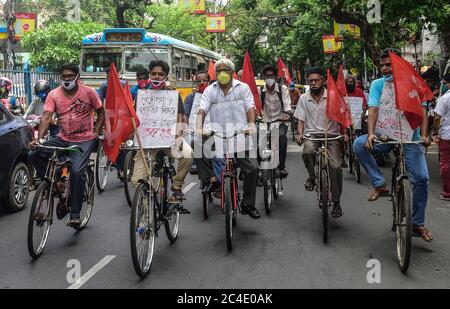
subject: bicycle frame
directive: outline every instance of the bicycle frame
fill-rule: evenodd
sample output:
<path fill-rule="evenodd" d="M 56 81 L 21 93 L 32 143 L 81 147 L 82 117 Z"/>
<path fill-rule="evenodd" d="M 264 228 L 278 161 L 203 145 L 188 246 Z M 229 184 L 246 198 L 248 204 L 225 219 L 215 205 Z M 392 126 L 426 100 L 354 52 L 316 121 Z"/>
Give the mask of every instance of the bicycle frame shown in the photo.
<path fill-rule="evenodd" d="M 226 177 L 227 178 L 231 178 L 232 182 L 233 204 L 233 210 L 236 212 L 238 208 L 237 190 L 237 185 L 236 181 L 237 177 L 237 173 L 235 168 L 234 165 L 234 156 L 227 154 L 226 156 L 224 169 L 222 170 L 221 175 L 221 209 L 224 210 L 225 187 L 224 185 Z"/>

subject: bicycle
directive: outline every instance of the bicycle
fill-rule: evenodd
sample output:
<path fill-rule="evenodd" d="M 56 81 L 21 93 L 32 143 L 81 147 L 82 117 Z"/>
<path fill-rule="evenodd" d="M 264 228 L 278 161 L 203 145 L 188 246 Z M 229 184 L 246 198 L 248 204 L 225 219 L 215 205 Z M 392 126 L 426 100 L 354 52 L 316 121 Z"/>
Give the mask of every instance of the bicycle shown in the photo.
<path fill-rule="evenodd" d="M 53 223 L 53 211 L 55 207 L 55 200 L 59 198 L 60 204 L 66 211 L 65 215 L 61 220 L 70 212 L 70 177 L 67 177 L 67 181 L 64 181 L 64 187 L 62 191 L 56 184 L 61 178 L 61 168 L 68 168 L 70 171 L 70 158 L 63 162 L 59 159 L 61 154 L 73 152 L 81 152 L 80 147 L 74 146 L 65 148 L 46 146 L 38 146 L 37 149 L 49 150 L 53 152 L 48 164 L 45 176 L 42 181 L 35 194 L 29 216 L 27 241 L 29 254 L 34 260 L 41 256 L 47 243 L 50 227 Z M 94 163 L 91 159 L 85 171 L 85 181 L 84 194 L 80 216 L 82 224 L 73 228 L 79 232 L 85 229 L 90 219 L 94 205 L 94 178 L 93 169 Z"/>
<path fill-rule="evenodd" d="M 152 177 L 148 179 L 144 179 L 140 180 L 135 192 L 132 208 L 130 224 L 130 238 L 132 259 L 134 268 L 138 276 L 144 278 L 149 275 L 153 260 L 156 238 L 160 229 L 164 225 L 167 236 L 171 244 L 175 243 L 178 237 L 180 216 L 179 210 L 182 204 L 169 204 L 168 200 L 169 198 L 168 188 L 169 182 L 176 173 L 172 163 L 165 160 L 165 154 L 159 150 L 154 165 L 150 155 L 147 159 L 152 169 Z"/>
<path fill-rule="evenodd" d="M 316 135 L 321 136 L 325 134 L 322 132 L 311 132 L 306 136 L 302 138 L 307 141 L 316 142 L 320 142 L 321 146 L 316 150 L 316 158 L 315 173 L 319 180 L 319 182 L 316 188 L 318 203 L 318 205 L 322 212 L 323 238 L 323 242 L 326 243 L 328 242 L 328 218 L 330 209 L 332 206 L 329 164 L 328 155 L 328 151 L 325 144 L 331 141 L 337 141 L 342 139 L 342 136 L 329 137 L 321 138 L 312 138 L 307 136 Z"/>
<path fill-rule="evenodd" d="M 358 136 L 358 132 L 351 127 L 348 130 L 349 139 L 349 143 L 345 144 L 345 149 L 344 153 L 345 155 L 348 159 L 348 172 L 354 176 L 357 183 L 361 183 L 361 167 L 357 157 L 353 150 L 353 146 L 354 142 Z"/>
<path fill-rule="evenodd" d="M 261 170 L 263 182 L 264 198 L 264 202 L 266 214 L 270 216 L 272 209 L 272 198 L 278 201 L 280 189 L 283 192 L 283 186 L 282 179 L 278 167 L 270 169 L 263 169 Z M 283 120 L 277 120 L 270 122 L 265 122 L 261 119 L 257 119 L 257 123 L 264 123 L 268 126 L 267 137 L 267 143 L 264 149 L 260 154 L 261 162 L 265 162 L 269 165 L 275 152 L 272 149 L 272 136 L 271 125 L 275 123 L 283 123 Z"/>
<path fill-rule="evenodd" d="M 134 163 L 134 158 L 136 154 L 136 151 L 134 150 L 127 149 L 127 152 L 124 163 L 124 177 L 123 175 L 124 181 L 124 187 L 126 199 L 129 206 L 131 208 L 133 203 L 133 199 L 135 191 L 131 181 L 133 175 Z"/>
<path fill-rule="evenodd" d="M 95 181 L 97 189 L 99 193 L 104 193 L 108 180 L 108 172 L 112 172 L 115 169 L 117 169 L 117 177 L 122 183 L 126 177 L 121 175 L 121 171 L 116 167 L 116 165 L 111 162 L 107 156 L 104 150 L 104 136 L 99 136 L 99 144 L 97 150 L 95 169 Z M 130 140 L 123 144 L 124 148 L 133 146 L 133 142 L 134 141 Z"/>
<path fill-rule="evenodd" d="M 392 171 L 391 199 L 393 208 L 393 222 L 392 231 L 396 233 L 397 255 L 398 263 L 400 270 L 405 274 L 410 266 L 411 252 L 412 226 L 412 191 L 407 170 L 405 161 L 404 146 L 410 144 L 422 144 L 422 142 L 413 142 L 385 141 L 376 140 L 375 143 L 386 145 L 392 145 L 394 154 L 396 159 Z"/>

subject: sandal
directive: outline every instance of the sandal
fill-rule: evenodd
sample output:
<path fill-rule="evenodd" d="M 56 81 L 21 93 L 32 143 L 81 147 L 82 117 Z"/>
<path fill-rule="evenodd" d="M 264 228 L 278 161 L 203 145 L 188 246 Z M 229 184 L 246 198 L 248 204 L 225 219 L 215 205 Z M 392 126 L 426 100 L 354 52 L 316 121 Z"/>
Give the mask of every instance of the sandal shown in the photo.
<path fill-rule="evenodd" d="M 331 214 L 332 218 L 336 219 L 341 217 L 343 216 L 343 212 L 341 207 L 339 203 L 335 203 L 331 212 Z"/>
<path fill-rule="evenodd" d="M 433 241 L 433 236 L 431 232 L 426 228 L 423 226 L 414 226 L 413 224 L 412 230 L 413 234 L 416 234 L 413 236 L 421 237 L 424 241 L 429 242 L 429 243 Z"/>
<path fill-rule="evenodd" d="M 384 184 L 384 186 L 377 188 L 369 194 L 368 199 L 369 202 L 373 202 L 379 199 L 379 197 L 387 197 L 390 195 L 390 191 Z"/>
<path fill-rule="evenodd" d="M 316 184 L 314 179 L 311 179 L 309 178 L 304 185 L 305 186 L 305 190 L 309 192 L 310 192 L 314 191 Z"/>

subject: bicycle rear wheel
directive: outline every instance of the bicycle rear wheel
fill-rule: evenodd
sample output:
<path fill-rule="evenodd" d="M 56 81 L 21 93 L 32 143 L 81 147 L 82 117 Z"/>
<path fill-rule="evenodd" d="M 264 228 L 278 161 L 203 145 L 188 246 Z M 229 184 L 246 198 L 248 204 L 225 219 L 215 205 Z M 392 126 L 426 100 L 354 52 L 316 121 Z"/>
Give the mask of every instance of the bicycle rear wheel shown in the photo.
<path fill-rule="evenodd" d="M 329 203 L 330 203 L 329 196 L 329 187 L 327 171 L 326 167 L 322 160 L 324 159 L 320 155 L 319 160 L 320 172 L 319 179 L 319 186 L 320 202 L 322 213 L 323 235 L 323 242 L 326 243 L 328 242 L 328 225 Z"/>
<path fill-rule="evenodd" d="M 136 190 L 132 207 L 130 225 L 130 239 L 132 259 L 135 271 L 140 278 L 145 278 L 150 272 L 154 254 L 156 234 L 155 209 L 155 206 L 151 196 L 149 186 L 146 184 L 140 184 Z"/>
<path fill-rule="evenodd" d="M 228 251 L 231 252 L 233 248 L 232 244 L 233 232 L 233 213 L 232 182 L 231 178 L 227 177 L 226 177 L 224 181 L 224 195 L 223 199 L 224 203 L 225 221 L 226 242 Z"/>
<path fill-rule="evenodd" d="M 396 215 L 396 229 L 397 247 L 397 251 L 398 261 L 400 269 L 403 273 L 406 273 L 409 267 L 410 262 L 411 250 L 412 224 L 411 218 L 412 200 L 412 193 L 409 180 L 405 178 L 400 180 L 397 194 Z"/>
<path fill-rule="evenodd" d="M 85 180 L 84 193 L 81 212 L 80 213 L 80 218 L 82 222 L 80 226 L 74 227 L 77 231 L 81 231 L 85 229 L 91 217 L 94 205 L 94 177 L 92 169 L 89 166 L 85 171 Z"/>
<path fill-rule="evenodd" d="M 125 194 L 127 201 L 128 204 L 131 209 L 132 205 L 134 195 L 134 191 L 135 191 L 131 182 L 134 166 L 134 160 L 135 152 L 133 151 L 128 151 L 126 155 L 125 161 L 124 164 L 124 186 Z"/>
<path fill-rule="evenodd" d="M 204 193 L 202 194 L 203 204 L 203 211 L 204 219 L 207 220 L 208 218 L 209 205 L 210 199 L 210 193 Z"/>
<path fill-rule="evenodd" d="M 272 206 L 273 190 L 274 186 L 273 171 L 271 170 L 263 170 L 262 173 L 263 181 L 264 181 L 263 185 L 264 189 L 264 200 L 265 210 L 267 215 L 270 215 L 272 210 Z"/>
<path fill-rule="evenodd" d="M 96 169 L 95 173 L 95 177 L 96 185 L 98 192 L 100 193 L 104 192 L 107 182 L 107 174 L 109 167 L 109 161 L 104 151 L 103 142 L 100 142 L 97 151 L 95 169 Z"/>
<path fill-rule="evenodd" d="M 51 187 L 49 182 L 43 181 L 36 191 L 30 212 L 28 223 L 27 243 L 30 256 L 34 259 L 39 258 L 42 254 L 46 245 L 48 238 L 50 227 L 52 223 L 52 214 L 54 203 L 54 198 L 51 192 Z"/>

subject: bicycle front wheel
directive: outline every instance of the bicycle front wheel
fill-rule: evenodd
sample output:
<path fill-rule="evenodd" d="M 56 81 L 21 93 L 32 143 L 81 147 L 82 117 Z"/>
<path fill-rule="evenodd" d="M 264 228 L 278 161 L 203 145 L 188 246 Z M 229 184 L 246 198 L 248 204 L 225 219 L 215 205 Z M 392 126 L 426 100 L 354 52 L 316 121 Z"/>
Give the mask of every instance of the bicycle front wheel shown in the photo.
<path fill-rule="evenodd" d="M 133 173 L 134 165 L 134 158 L 135 152 L 133 151 L 128 151 L 126 155 L 126 156 L 124 164 L 124 186 L 125 194 L 129 207 L 133 206 L 132 205 L 134 194 L 134 189 L 132 184 L 131 181 Z"/>
<path fill-rule="evenodd" d="M 95 168 L 96 169 L 95 174 L 96 186 L 99 193 L 100 193 L 104 192 L 107 182 L 107 174 L 109 167 L 109 161 L 104 151 L 103 142 L 100 142 L 97 151 L 96 161 Z"/>
<path fill-rule="evenodd" d="M 225 217 L 225 226 L 226 238 L 227 248 L 229 252 L 231 252 L 233 248 L 232 244 L 233 232 L 233 214 L 232 181 L 228 176 L 224 181 L 224 197 L 223 197 Z"/>
<path fill-rule="evenodd" d="M 148 184 L 140 184 L 136 190 L 132 207 L 130 225 L 130 239 L 132 259 L 135 271 L 140 278 L 145 278 L 150 272 L 154 254 L 156 234 L 155 209 Z"/>
<path fill-rule="evenodd" d="M 167 236 L 171 244 L 173 244 L 177 241 L 179 229 L 180 214 L 179 211 L 178 204 L 169 204 L 168 199 L 169 201 L 168 186 L 168 175 L 164 171 L 163 176 L 163 182 L 160 188 L 160 194 L 163 205 L 163 215 L 164 219 L 163 219 Z"/>
<path fill-rule="evenodd" d="M 51 192 L 51 187 L 49 182 L 45 181 L 40 185 L 35 194 L 30 212 L 28 224 L 27 244 L 29 253 L 32 258 L 35 259 L 39 258 L 42 254 L 47 242 L 51 224 L 52 224 L 52 214 L 54 203 L 54 198 Z"/>
<path fill-rule="evenodd" d="M 356 181 L 360 184 L 361 182 L 361 167 L 359 161 L 356 156 L 355 156 L 353 160 L 354 176 Z"/>
<path fill-rule="evenodd" d="M 80 218 L 82 222 L 80 226 L 73 227 L 78 231 L 81 231 L 85 229 L 91 217 L 94 205 L 94 177 L 92 169 L 88 167 L 85 172 L 85 180 L 84 193 L 80 215 Z"/>
<path fill-rule="evenodd" d="M 409 181 L 408 179 L 401 179 L 398 187 L 396 209 L 396 229 L 397 247 L 397 251 L 398 261 L 400 269 L 403 273 L 406 273 L 410 263 L 411 249 L 412 225 L 411 217 L 412 201 L 412 193 Z"/>
<path fill-rule="evenodd" d="M 326 166 L 322 163 L 323 158 L 321 156 L 319 159 L 320 172 L 319 179 L 319 186 L 320 202 L 322 213 L 323 235 L 323 242 L 326 243 L 328 242 L 328 219 L 330 199 L 329 198 L 329 187 L 327 171 Z"/>
<path fill-rule="evenodd" d="M 266 214 L 269 215 L 271 214 L 272 208 L 273 186 L 274 179 L 273 178 L 273 174 L 272 170 L 263 170 L 262 173 L 263 180 L 264 194 L 264 202 Z"/>

